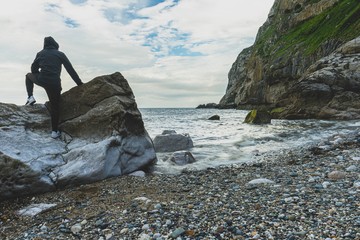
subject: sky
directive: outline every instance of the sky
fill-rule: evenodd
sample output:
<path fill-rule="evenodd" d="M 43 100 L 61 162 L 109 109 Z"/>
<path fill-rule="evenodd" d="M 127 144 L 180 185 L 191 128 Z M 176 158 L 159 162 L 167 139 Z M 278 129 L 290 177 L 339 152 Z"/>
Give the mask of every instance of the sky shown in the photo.
<path fill-rule="evenodd" d="M 51 35 L 60 45 L 59 50 L 66 54 L 83 82 L 87 82 L 98 76 L 120 72 L 128 81 L 133 91 L 139 108 L 160 107 L 194 107 L 206 103 L 218 103 L 225 93 L 228 80 L 228 72 L 240 51 L 253 44 L 259 27 L 265 22 L 275 0 L 67 0 L 10 0 L 0 8 L 0 24 L 1 28 L 0 47 L 0 102 L 21 105 L 26 102 L 25 75 L 28 72 L 37 52 L 43 48 L 43 38 Z M 63 67 L 61 76 L 63 92 L 77 85 Z M 45 91 L 40 87 L 35 86 L 34 96 L 38 103 L 43 103 L 48 100 Z"/>

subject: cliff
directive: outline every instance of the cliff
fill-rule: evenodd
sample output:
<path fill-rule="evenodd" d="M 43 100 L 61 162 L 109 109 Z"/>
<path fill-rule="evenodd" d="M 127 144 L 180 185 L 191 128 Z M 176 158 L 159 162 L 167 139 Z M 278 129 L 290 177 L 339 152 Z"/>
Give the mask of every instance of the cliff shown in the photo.
<path fill-rule="evenodd" d="M 310 118 L 347 119 L 360 118 L 357 108 L 360 102 L 359 97 L 360 73 L 360 15 L 360 4 L 358 0 L 275 0 L 267 20 L 259 30 L 254 45 L 243 50 L 238 56 L 228 74 L 229 81 L 226 92 L 218 105 L 223 108 L 232 107 L 243 109 L 265 107 L 270 110 L 276 109 L 276 117 L 285 118 Z M 347 108 L 338 106 L 333 102 L 340 98 L 347 98 Z M 349 111 L 351 114 L 342 114 Z M 349 50 L 343 51 L 344 47 Z"/>

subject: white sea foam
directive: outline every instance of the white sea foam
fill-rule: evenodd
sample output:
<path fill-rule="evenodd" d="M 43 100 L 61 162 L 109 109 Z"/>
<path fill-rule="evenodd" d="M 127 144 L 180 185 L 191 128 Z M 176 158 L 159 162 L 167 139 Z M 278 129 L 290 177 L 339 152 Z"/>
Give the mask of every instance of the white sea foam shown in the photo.
<path fill-rule="evenodd" d="M 151 138 L 161 134 L 165 130 L 174 130 L 178 133 L 189 133 L 195 146 L 190 150 L 198 162 L 184 166 L 176 166 L 164 161 L 170 155 L 167 153 L 157 153 L 158 159 L 158 171 L 166 173 L 175 173 L 180 171 L 184 168 L 201 169 L 227 164 L 231 164 L 243 162 L 253 161 L 257 156 L 274 151 L 278 152 L 284 149 L 295 148 L 309 144 L 316 144 L 335 134 L 346 134 L 351 131 L 353 131 L 359 127 L 358 121 L 335 121 L 313 120 L 272 120 L 271 124 L 265 125 L 252 125 L 243 123 L 243 122 L 248 111 L 229 109 L 225 110 L 213 109 L 198 109 L 180 108 L 176 109 L 152 108 L 147 109 L 140 109 L 145 126 Z M 208 118 L 216 114 L 220 116 L 220 120 L 208 120 Z"/>

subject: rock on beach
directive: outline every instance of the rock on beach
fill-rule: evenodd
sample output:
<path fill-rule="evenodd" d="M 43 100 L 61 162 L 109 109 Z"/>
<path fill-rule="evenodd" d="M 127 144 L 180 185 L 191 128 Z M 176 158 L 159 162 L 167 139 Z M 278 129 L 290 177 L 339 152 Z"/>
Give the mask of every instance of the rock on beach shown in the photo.
<path fill-rule="evenodd" d="M 187 150 L 193 147 L 193 142 L 189 134 L 185 133 L 186 134 L 179 134 L 175 132 L 177 131 L 171 130 L 164 130 L 161 135 L 156 135 L 153 141 L 156 152 L 173 152 L 183 150 Z"/>
<path fill-rule="evenodd" d="M 61 139 L 52 139 L 49 134 L 50 124 L 50 117 L 46 105 L 36 104 L 32 106 L 22 106 L 0 103 L 0 200 L 26 195 L 46 192 L 69 186 L 90 183 L 111 177 L 124 175 L 139 170 L 148 171 L 157 161 L 155 150 L 151 139 L 146 131 L 132 91 L 127 81 L 119 72 L 112 74 L 98 77 L 80 86 L 73 88 L 62 94 L 60 127 L 62 131 Z"/>

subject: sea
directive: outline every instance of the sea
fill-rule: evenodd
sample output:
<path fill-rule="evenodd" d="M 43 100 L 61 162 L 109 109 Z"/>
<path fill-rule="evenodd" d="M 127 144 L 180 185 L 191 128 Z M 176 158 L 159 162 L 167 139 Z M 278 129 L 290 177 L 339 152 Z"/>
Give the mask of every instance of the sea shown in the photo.
<path fill-rule="evenodd" d="M 157 153 L 158 161 L 156 167 L 156 171 L 167 174 L 177 174 L 185 169 L 190 170 L 200 170 L 208 168 L 254 161 L 259 159 L 262 156 L 280 153 L 285 150 L 315 145 L 327 140 L 330 137 L 336 135 L 345 135 L 360 129 L 360 121 L 356 120 L 350 121 L 338 121 L 316 120 L 312 119 L 306 120 L 286 120 L 272 119 L 271 124 L 257 125 L 243 123 L 246 116 L 249 111 L 232 109 L 207 109 L 185 108 L 140 108 L 145 127 L 151 138 L 154 139 L 157 135 L 161 135 L 164 130 L 174 130 L 180 134 L 189 134 L 193 142 L 194 146 L 190 151 L 196 160 L 195 163 L 182 166 L 178 166 L 172 163 L 169 159 L 172 153 Z M 219 115 L 221 120 L 207 120 L 214 115 Z"/>

